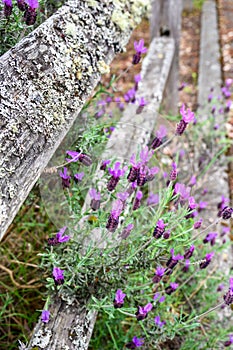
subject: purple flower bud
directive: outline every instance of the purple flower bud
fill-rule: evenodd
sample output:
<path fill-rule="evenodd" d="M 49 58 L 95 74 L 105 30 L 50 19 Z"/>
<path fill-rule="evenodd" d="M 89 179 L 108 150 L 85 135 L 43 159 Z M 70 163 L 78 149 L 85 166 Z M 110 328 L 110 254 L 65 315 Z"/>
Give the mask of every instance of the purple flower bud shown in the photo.
<path fill-rule="evenodd" d="M 231 345 L 232 343 L 233 345 L 233 334 L 230 334 L 229 336 L 229 340 L 225 342 L 224 341 L 224 346 L 227 347 Z"/>
<path fill-rule="evenodd" d="M 83 173 L 85 172 L 80 172 L 82 173 L 78 173 L 74 174 L 74 179 L 76 183 L 77 181 L 77 183 L 82 181 L 83 178 L 85 174 Z"/>
<path fill-rule="evenodd" d="M 157 205 L 159 202 L 159 196 L 158 194 L 154 194 L 151 192 L 150 192 L 147 200 L 147 204 L 148 206 L 153 205 Z"/>
<path fill-rule="evenodd" d="M 124 299 L 126 295 L 126 294 L 123 293 L 122 290 L 118 289 L 116 293 L 115 298 L 113 302 L 114 306 L 114 308 L 120 308 L 122 307 L 124 303 Z"/>
<path fill-rule="evenodd" d="M 172 181 L 176 180 L 177 176 L 177 166 L 175 162 L 173 162 L 172 165 L 172 170 L 170 174 L 170 180 Z"/>
<path fill-rule="evenodd" d="M 152 310 L 153 306 L 151 303 L 149 303 L 143 307 L 139 306 L 138 305 L 138 309 L 136 313 L 137 314 L 135 314 L 138 321 L 145 319 L 147 316 L 148 312 Z"/>
<path fill-rule="evenodd" d="M 215 241 L 218 234 L 217 232 L 209 232 L 203 240 L 203 243 L 207 243 L 210 242 L 212 246 L 215 244 Z"/>
<path fill-rule="evenodd" d="M 109 160 L 103 160 L 100 167 L 100 170 L 106 170 L 107 165 L 112 161 Z"/>
<path fill-rule="evenodd" d="M 31 25 L 35 24 L 37 15 L 36 10 L 36 9 L 31 7 L 27 7 L 25 10 L 24 15 L 25 22 L 27 25 Z"/>
<path fill-rule="evenodd" d="M 192 256 L 195 249 L 195 246 L 193 245 L 191 245 L 188 251 L 186 251 L 184 255 L 184 259 L 188 259 Z"/>
<path fill-rule="evenodd" d="M 63 243 L 69 241 L 70 237 L 71 236 L 67 235 L 63 236 L 64 232 L 65 232 L 67 228 L 66 226 L 62 228 L 61 228 L 59 232 L 56 234 L 56 238 L 58 243 Z"/>
<path fill-rule="evenodd" d="M 20 11 L 25 11 L 26 7 L 27 4 L 26 4 L 25 0 L 17 0 L 17 5 Z"/>
<path fill-rule="evenodd" d="M 171 285 L 166 288 L 165 289 L 165 293 L 169 295 L 173 293 L 178 287 L 180 285 L 177 283 L 173 283 L 173 282 L 169 284 Z"/>
<path fill-rule="evenodd" d="M 89 194 L 92 199 L 90 205 L 93 210 L 98 210 L 100 207 L 101 193 L 96 191 L 93 187 L 92 189 L 89 190 Z"/>
<path fill-rule="evenodd" d="M 125 239 L 130 235 L 131 231 L 132 230 L 134 226 L 133 224 L 129 224 L 126 228 L 124 228 L 122 232 L 119 236 L 123 239 Z"/>
<path fill-rule="evenodd" d="M 200 269 L 203 269 L 207 267 L 210 263 L 214 255 L 214 252 L 213 252 L 206 254 L 205 259 L 205 260 L 199 264 Z"/>
<path fill-rule="evenodd" d="M 227 293 L 223 296 L 224 301 L 226 305 L 231 305 L 233 302 L 233 277 L 230 277 L 229 284 L 229 289 Z"/>
<path fill-rule="evenodd" d="M 165 226 L 166 226 L 168 225 L 163 223 L 165 222 L 161 219 L 159 219 L 153 232 L 153 237 L 157 239 L 161 237 L 163 234 L 165 230 Z"/>
<path fill-rule="evenodd" d="M 217 287 L 217 292 L 221 292 L 224 288 L 224 284 L 220 283 L 222 284 L 218 284 L 220 285 Z"/>
<path fill-rule="evenodd" d="M 186 273 L 187 272 L 188 272 L 190 265 L 190 261 L 188 258 L 185 262 L 185 264 L 182 270 L 182 271 Z"/>
<path fill-rule="evenodd" d="M 218 213 L 218 216 L 222 217 L 224 220 L 230 219 L 232 215 L 233 209 L 233 208 L 226 206 L 223 210 Z"/>
<path fill-rule="evenodd" d="M 162 321 L 160 320 L 160 316 L 159 315 L 154 318 L 154 323 L 155 321 L 156 326 L 161 327 L 159 328 L 164 327 L 162 326 L 166 324 L 166 321 Z"/>
<path fill-rule="evenodd" d="M 61 170 L 59 174 L 62 180 L 62 184 L 63 188 L 69 188 L 70 186 L 70 182 L 71 176 L 69 176 L 67 172 L 67 168 L 65 166 L 63 169 L 63 173 Z"/>
<path fill-rule="evenodd" d="M 41 316 L 41 321 L 44 323 L 48 323 L 49 321 L 50 316 L 50 312 L 47 310 L 43 310 Z"/>
<path fill-rule="evenodd" d="M 201 218 L 196 222 L 195 222 L 193 226 L 195 230 L 196 229 L 197 229 L 201 227 L 203 219 Z"/>
<path fill-rule="evenodd" d="M 130 343 L 126 344 L 126 348 L 131 349 L 135 349 L 141 347 L 144 343 L 144 342 L 143 338 L 137 338 L 135 335 L 132 339 L 132 341 Z"/>
<path fill-rule="evenodd" d="M 173 269 L 178 263 L 179 260 L 183 260 L 184 258 L 183 256 L 179 254 L 175 255 L 174 254 L 174 249 L 171 249 L 170 252 L 171 252 L 171 256 L 167 262 L 166 265 L 169 269 Z"/>
<path fill-rule="evenodd" d="M 4 15 L 6 18 L 10 17 L 11 13 L 12 13 L 13 6 L 12 4 L 12 0 L 3 0 L 4 6 Z"/>
<path fill-rule="evenodd" d="M 170 238 L 170 232 L 172 231 L 168 230 L 163 233 L 163 238 L 166 239 Z"/>
<path fill-rule="evenodd" d="M 158 267 L 155 272 L 155 275 L 152 279 L 153 283 L 157 283 L 160 282 L 160 281 L 162 278 L 166 269 L 161 267 Z"/>
<path fill-rule="evenodd" d="M 53 269 L 53 278 L 56 285 L 60 285 L 64 283 L 64 276 L 63 274 L 64 270 L 59 269 L 61 268 L 55 267 Z"/>

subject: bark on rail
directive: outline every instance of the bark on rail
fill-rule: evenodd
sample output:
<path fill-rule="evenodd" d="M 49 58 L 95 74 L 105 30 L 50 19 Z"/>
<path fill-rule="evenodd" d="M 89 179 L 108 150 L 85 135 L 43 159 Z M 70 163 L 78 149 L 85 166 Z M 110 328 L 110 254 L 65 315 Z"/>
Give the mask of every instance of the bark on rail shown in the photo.
<path fill-rule="evenodd" d="M 108 71 L 108 65 L 113 58 L 125 45 L 129 39 L 132 28 L 138 23 L 146 8 L 146 2 L 142 5 L 141 0 L 127 1 L 114 4 L 114 0 L 86 1 L 70 0 L 66 5 L 13 48 L 1 57 L 0 64 L 0 79 L 1 83 L 0 96 L 1 100 L 0 109 L 0 232 L 0 240 L 46 165 L 72 124 L 87 99 L 91 94 L 102 74 Z"/>
<path fill-rule="evenodd" d="M 164 93 L 172 64 L 175 50 L 175 44 L 173 39 L 162 38 L 154 40 L 151 45 L 147 56 L 143 62 L 142 72 L 143 82 L 138 91 L 138 95 L 144 97 L 149 103 L 145 107 L 141 114 L 136 114 L 136 105 L 131 105 L 127 108 L 121 121 L 112 134 L 106 149 L 103 155 L 103 159 L 111 157 L 119 157 L 123 160 L 129 158 L 131 154 L 137 151 L 138 145 L 145 146 L 149 141 L 156 122 L 157 113 L 163 98 Z M 60 350 L 64 349 L 71 350 L 87 350 L 93 328 L 96 320 L 97 313 L 88 311 L 86 307 L 81 302 L 76 300 L 70 303 L 58 299 L 53 301 L 50 311 L 53 316 L 52 320 L 47 325 L 39 321 L 33 333 L 30 343 L 23 349 L 28 350 L 33 350 L 34 348 L 50 350 Z M 95 240 L 95 234 L 91 239 Z"/>

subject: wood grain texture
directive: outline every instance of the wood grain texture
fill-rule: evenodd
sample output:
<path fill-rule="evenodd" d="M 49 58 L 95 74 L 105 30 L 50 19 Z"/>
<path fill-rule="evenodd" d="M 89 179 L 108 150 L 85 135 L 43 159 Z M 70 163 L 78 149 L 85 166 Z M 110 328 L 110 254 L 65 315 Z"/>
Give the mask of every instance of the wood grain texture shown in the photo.
<path fill-rule="evenodd" d="M 18 210 L 56 149 L 77 117 L 79 112 L 87 99 L 91 94 L 102 74 L 108 71 L 108 65 L 117 52 L 121 51 L 129 39 L 133 27 L 140 21 L 140 16 L 145 12 L 145 6 L 135 6 L 135 1 L 125 1 L 122 6 L 115 8 L 114 1 L 109 0 L 93 1 L 82 1 L 74 0 L 69 2 L 56 13 L 13 48 L 1 57 L 0 64 L 1 97 L 0 114 L 0 240 L 12 221 Z M 127 24 L 125 20 L 126 14 L 128 19 Z"/>

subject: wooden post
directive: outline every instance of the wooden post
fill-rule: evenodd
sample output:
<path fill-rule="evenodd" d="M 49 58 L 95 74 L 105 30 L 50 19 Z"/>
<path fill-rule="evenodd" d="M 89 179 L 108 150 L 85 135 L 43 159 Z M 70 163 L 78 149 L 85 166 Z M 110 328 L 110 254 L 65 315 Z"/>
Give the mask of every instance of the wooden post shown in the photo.
<path fill-rule="evenodd" d="M 166 112 L 175 114 L 177 113 L 178 97 L 179 66 L 179 51 L 180 37 L 181 23 L 182 5 L 182 0 L 154 0 L 152 7 L 152 11 L 150 20 L 151 26 L 151 40 L 155 37 L 163 36 L 172 37 L 175 41 L 175 45 L 176 49 L 174 59 L 164 95 L 163 105 Z"/>

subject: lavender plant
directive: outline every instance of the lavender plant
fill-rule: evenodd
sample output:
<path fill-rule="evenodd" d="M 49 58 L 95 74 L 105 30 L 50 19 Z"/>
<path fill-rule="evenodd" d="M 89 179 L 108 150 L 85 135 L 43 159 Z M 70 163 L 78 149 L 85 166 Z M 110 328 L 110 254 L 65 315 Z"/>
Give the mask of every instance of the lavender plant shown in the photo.
<path fill-rule="evenodd" d="M 233 209 L 229 206 L 225 197 L 220 198 L 215 221 L 209 225 L 203 222 L 202 213 L 208 204 L 203 200 L 196 202 L 194 189 L 210 165 L 206 164 L 199 173 L 190 175 L 185 181 L 182 175 L 182 155 L 176 148 L 171 158 L 166 157 L 166 167 L 162 162 L 161 153 L 175 138 L 178 142 L 187 135 L 188 129 L 193 128 L 194 141 L 198 130 L 198 117 L 189 109 L 182 105 L 176 127 L 168 132 L 164 125 L 159 126 L 151 142 L 130 156 L 128 160 L 110 159 L 102 159 L 94 154 L 94 147 L 97 141 L 104 144 L 114 131 L 110 122 L 97 126 L 96 122 L 109 113 L 107 108 L 114 100 L 119 110 L 123 109 L 121 99 L 108 94 L 106 99 L 97 99 L 96 106 L 100 111 L 93 113 L 94 122 L 89 129 L 80 139 L 75 149 L 68 149 L 59 173 L 60 181 L 65 193 L 72 213 L 67 219 L 69 225 L 62 227 L 55 235 L 50 237 L 44 252 L 40 254 L 42 258 L 42 268 L 50 274 L 46 279 L 48 294 L 46 306 L 42 313 L 42 322 L 47 323 L 52 316 L 49 311 L 49 298 L 55 295 L 69 302 L 77 298 L 90 308 L 99 311 L 106 323 L 111 339 L 104 349 L 140 348 L 144 349 L 165 348 L 167 342 L 182 339 L 184 349 L 190 349 L 191 331 L 197 338 L 203 317 L 219 308 L 228 307 L 233 303 L 233 277 L 229 277 L 230 283 L 221 294 L 221 303 L 213 295 L 207 304 L 205 297 L 194 287 L 204 280 L 209 284 L 209 270 L 221 245 L 217 246 L 216 241 L 218 234 L 215 230 L 220 224 L 224 230 L 227 220 L 231 219 Z M 224 331 L 214 340 L 210 338 L 209 343 L 216 345 L 221 339 L 223 346 L 231 346 L 233 337 Z M 135 93 L 132 89 L 124 96 L 124 103 L 138 103 L 141 108 L 146 101 L 137 101 Z M 136 55 L 133 59 L 133 64 L 139 63 L 145 44 L 141 41 L 135 44 Z M 222 137 L 225 150 L 227 143 L 217 128 L 213 128 L 214 138 Z M 123 325 L 118 334 L 113 330 L 118 321 Z M 96 344 L 94 336 L 91 345 L 94 349 L 102 347 Z M 199 295 L 193 306 L 192 302 L 193 294 Z M 98 176 L 92 177 L 97 168 Z M 84 199 L 89 192 L 89 201 Z M 189 333 L 189 342 L 184 339 Z M 213 159 L 217 161 L 218 149 L 217 154 Z M 136 77 L 135 86 L 139 83 Z M 151 192 L 151 187 L 157 190 Z"/>

